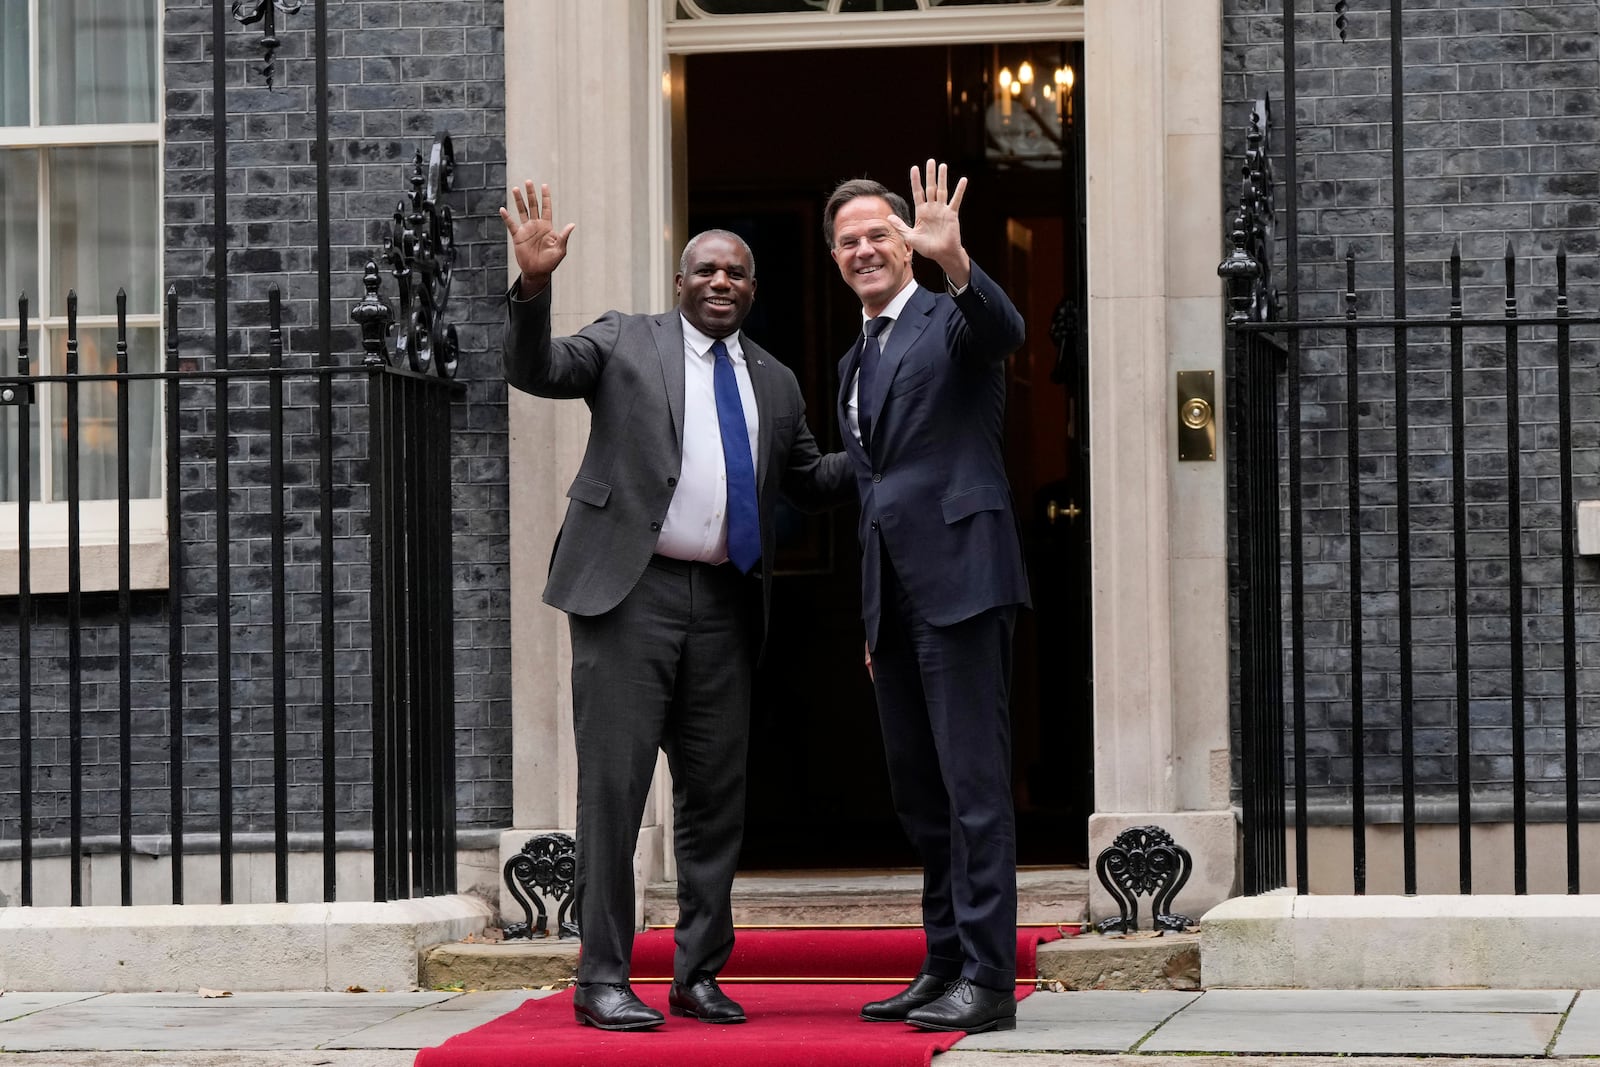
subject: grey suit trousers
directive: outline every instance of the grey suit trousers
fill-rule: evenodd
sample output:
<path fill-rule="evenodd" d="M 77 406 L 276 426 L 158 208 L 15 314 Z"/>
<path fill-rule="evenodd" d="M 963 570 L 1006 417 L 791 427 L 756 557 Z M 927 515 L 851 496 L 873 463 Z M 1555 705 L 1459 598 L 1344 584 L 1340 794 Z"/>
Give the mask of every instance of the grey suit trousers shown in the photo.
<path fill-rule="evenodd" d="M 573 652 L 574 731 L 578 762 L 577 875 L 582 952 L 578 969 L 579 982 L 627 982 L 634 934 L 633 856 L 658 749 L 666 753 L 673 778 L 679 918 L 676 930 L 675 977 L 682 982 L 698 972 L 717 974 L 734 947 L 730 891 L 742 841 L 752 668 L 760 641 L 761 580 L 739 574 L 730 564 L 713 566 L 654 557 L 633 589 L 615 609 L 598 616 L 569 615 Z"/>

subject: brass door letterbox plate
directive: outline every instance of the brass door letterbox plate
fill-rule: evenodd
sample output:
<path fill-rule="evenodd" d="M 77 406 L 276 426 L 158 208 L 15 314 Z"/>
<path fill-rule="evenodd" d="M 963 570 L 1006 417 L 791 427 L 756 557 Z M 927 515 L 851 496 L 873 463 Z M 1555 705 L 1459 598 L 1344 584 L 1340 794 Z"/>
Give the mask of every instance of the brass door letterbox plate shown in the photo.
<path fill-rule="evenodd" d="M 1215 461 L 1215 371 L 1180 371 L 1176 374 L 1178 457 L 1180 461 Z"/>

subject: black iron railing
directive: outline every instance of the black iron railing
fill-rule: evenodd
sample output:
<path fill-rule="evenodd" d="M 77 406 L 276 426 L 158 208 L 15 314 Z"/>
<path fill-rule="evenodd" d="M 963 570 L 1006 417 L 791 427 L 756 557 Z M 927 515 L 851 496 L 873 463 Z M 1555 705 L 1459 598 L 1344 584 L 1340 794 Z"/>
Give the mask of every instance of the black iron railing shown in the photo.
<path fill-rule="evenodd" d="M 392 366 L 380 356 L 354 366 L 285 367 L 279 290 L 268 293 L 268 357 L 246 368 L 219 358 L 209 370 L 184 365 L 176 295 L 168 292 L 165 370 L 129 372 L 125 301 L 119 299 L 115 372 L 81 373 L 76 296 L 69 296 L 64 374 L 35 374 L 24 339 L 16 376 L 0 378 L 0 403 L 25 413 L 45 387 L 64 392 L 65 500 L 67 507 L 64 676 L 40 677 L 33 656 L 37 594 L 33 587 L 32 430 L 26 417 L 14 419 L 18 523 L 16 612 L 20 903 L 35 901 L 36 770 L 49 762 L 34 733 L 36 691 L 66 689 L 68 756 L 65 778 L 69 903 L 83 905 L 86 844 L 84 723 L 105 707 L 85 707 L 85 678 L 104 669 L 85 661 L 79 394 L 98 383 L 115 391 L 117 455 L 117 829 L 121 903 L 133 903 L 134 822 L 164 817 L 171 850 L 171 902 L 185 903 L 184 869 L 193 818 L 205 820 L 204 841 L 217 850 L 221 903 L 232 903 L 235 826 L 271 826 L 276 900 L 289 900 L 291 828 L 315 816 L 321 822 L 324 898 L 337 898 L 335 854 L 344 794 L 371 791 L 376 900 L 455 891 L 453 640 L 450 498 L 450 404 L 459 387 L 448 378 Z M 140 381 L 165 384 L 168 572 L 165 670 L 133 669 L 128 394 Z M 266 589 L 252 589 L 256 616 L 262 595 L 267 600 L 270 727 L 263 738 L 270 752 L 270 804 L 240 808 L 262 792 L 236 784 L 235 714 L 257 709 L 235 700 L 235 690 L 260 684 L 260 677 L 235 678 L 232 636 L 242 628 L 232 583 L 257 578 L 263 567 L 228 568 L 239 548 L 220 534 L 211 559 L 183 534 L 197 516 L 221 531 L 267 531 Z M 291 657 L 319 657 L 320 795 L 312 806 L 302 790 L 291 814 L 289 744 Z M 300 624 L 292 641 L 285 554 L 306 540 L 290 531 L 284 501 L 299 491 L 317 495 L 315 641 Z M 351 502 L 335 517 L 330 483 L 331 393 L 339 380 L 366 384 L 366 456 L 340 455 L 337 463 L 369 472 L 369 484 L 339 483 Z M 165 686 L 166 721 L 160 764 L 168 783 L 166 812 L 135 802 L 132 722 L 151 711 L 151 688 Z M 210 422 L 227 430 L 228 394 L 264 386 L 266 406 L 249 410 L 267 440 L 265 462 L 241 456 L 240 434 L 218 431 L 205 464 L 198 436 L 183 429 Z M 285 462 L 287 388 L 300 382 L 317 389 L 322 463 Z M 340 776 L 337 733 L 350 731 L 352 711 L 367 711 L 372 748 L 370 774 Z M 340 541 L 365 541 L 370 615 L 347 596 L 342 612 L 335 609 L 335 594 L 362 585 L 360 550 L 335 560 Z M 191 779 L 198 762 L 215 774 L 216 809 L 195 811 Z M 373 692 L 365 709 L 339 696 L 336 685 L 358 672 L 369 675 Z M 266 488 L 264 509 L 241 506 L 261 494 L 228 491 L 230 470 L 247 485 Z M 329 666 L 341 658 L 370 665 L 336 680 Z M 200 675 L 195 646 L 215 648 L 215 669 Z M 199 619 L 197 590 L 210 590 L 211 618 Z M 209 485 L 211 506 L 196 512 L 188 499 Z M 214 711 L 215 732 L 203 735 L 192 720 Z M 188 752 L 197 742 L 216 758 L 196 761 Z M 24 338 L 30 309 L 25 296 L 18 303 Z M 212 698 L 202 707 L 189 695 L 197 685 Z M 363 640 L 337 638 L 339 631 L 365 634 Z"/>
<path fill-rule="evenodd" d="M 1513 890 L 1528 892 L 1530 821 L 1564 822 L 1566 891 L 1580 891 L 1579 823 L 1590 814 L 1580 757 L 1584 676 L 1579 672 L 1574 454 L 1574 330 L 1600 325 L 1600 315 L 1570 310 L 1567 249 L 1523 264 L 1528 277 L 1554 277 L 1551 289 L 1518 289 L 1518 256 L 1508 243 L 1503 262 L 1503 304 L 1488 314 L 1466 311 L 1460 242 L 1448 262 L 1449 313 L 1417 316 L 1408 305 L 1404 12 L 1401 0 L 1367 5 L 1388 10 L 1392 233 L 1373 242 L 1391 250 L 1392 289 L 1365 315 L 1354 248 L 1344 257 L 1343 317 L 1302 317 L 1296 128 L 1297 0 L 1283 0 L 1284 229 L 1279 246 L 1267 100 L 1253 108 L 1232 252 L 1220 270 L 1230 285 L 1230 319 L 1240 768 L 1246 892 L 1289 885 L 1286 846 L 1293 840 L 1298 891 L 1309 891 L 1312 812 L 1320 799 L 1326 823 L 1349 826 L 1350 885 L 1367 892 L 1370 830 L 1377 820 L 1399 824 L 1401 889 L 1418 892 L 1418 823 L 1455 824 L 1460 892 L 1473 892 L 1473 823 L 1509 821 Z M 1474 556 L 1474 537 L 1504 535 L 1491 560 Z M 1278 246 L 1285 253 L 1285 293 L 1276 292 L 1272 256 Z M 1561 652 L 1528 662 L 1534 630 L 1545 648 Z M 1340 1 L 1335 12 L 1341 40 L 1353 6 Z M 1325 444 L 1307 461 L 1301 444 L 1320 435 Z M 1485 459 L 1484 434 L 1505 443 Z M 1306 588 L 1311 565 L 1322 569 L 1317 590 Z M 1347 772 L 1327 773 L 1334 760 L 1348 760 Z M 1560 716 L 1542 711 L 1559 700 Z"/>

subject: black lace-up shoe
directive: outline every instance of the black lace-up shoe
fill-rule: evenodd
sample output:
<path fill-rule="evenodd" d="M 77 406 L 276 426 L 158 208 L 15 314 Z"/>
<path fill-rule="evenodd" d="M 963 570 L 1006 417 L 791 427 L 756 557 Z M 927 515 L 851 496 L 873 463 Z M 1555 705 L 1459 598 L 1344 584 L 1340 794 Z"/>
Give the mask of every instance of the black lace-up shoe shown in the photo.
<path fill-rule="evenodd" d="M 576 987 L 573 1000 L 575 1019 L 578 1023 L 610 1031 L 627 1031 L 649 1029 L 664 1023 L 664 1015 L 643 1003 L 626 983 L 582 983 Z"/>
<path fill-rule="evenodd" d="M 864 1005 L 860 1012 L 860 1019 L 871 1022 L 905 1022 L 909 1012 L 929 1003 L 943 995 L 954 980 L 921 972 L 905 989 L 891 997 Z"/>
<path fill-rule="evenodd" d="M 926 1030 L 977 1033 L 996 1030 L 1011 1030 L 1015 1028 L 1016 1002 L 1014 991 L 996 991 L 977 985 L 964 977 L 952 984 L 944 995 L 908 1013 L 906 1021 L 916 1027 Z"/>
<path fill-rule="evenodd" d="M 673 1016 L 694 1018 L 706 1023 L 727 1024 L 746 1022 L 746 1016 L 742 1007 L 726 995 L 711 975 L 694 975 L 685 983 L 674 982 L 669 992 L 669 1010 Z"/>

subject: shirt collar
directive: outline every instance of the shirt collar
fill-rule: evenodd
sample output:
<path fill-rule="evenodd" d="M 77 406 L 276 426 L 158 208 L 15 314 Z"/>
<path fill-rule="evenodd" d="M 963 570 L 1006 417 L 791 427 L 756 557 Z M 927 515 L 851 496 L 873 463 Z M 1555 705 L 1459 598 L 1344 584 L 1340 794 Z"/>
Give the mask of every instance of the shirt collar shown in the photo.
<path fill-rule="evenodd" d="M 717 339 L 705 334 L 680 314 L 685 343 L 689 351 L 699 358 L 708 359 L 711 347 Z M 740 340 L 741 335 L 739 331 L 721 338 L 729 354 L 730 360 L 736 364 L 742 362 L 744 357 Z"/>
<path fill-rule="evenodd" d="M 887 318 L 897 321 L 902 314 L 905 307 L 917 289 L 917 283 L 912 278 L 877 316 L 868 316 L 863 308 L 863 323 L 874 318 Z"/>

